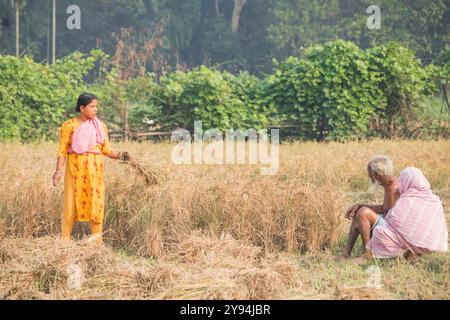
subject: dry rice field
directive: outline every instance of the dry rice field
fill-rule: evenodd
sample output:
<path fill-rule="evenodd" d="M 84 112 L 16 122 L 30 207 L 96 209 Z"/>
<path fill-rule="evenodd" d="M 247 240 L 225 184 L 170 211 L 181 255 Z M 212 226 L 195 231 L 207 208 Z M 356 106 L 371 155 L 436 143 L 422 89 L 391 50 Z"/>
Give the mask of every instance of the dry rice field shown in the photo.
<path fill-rule="evenodd" d="M 63 184 L 53 187 L 50 179 L 54 169 L 57 144 L 48 142 L 30 144 L 1 143 L 0 168 L 0 299 L 450 299 L 450 253 L 428 255 L 413 263 L 400 259 L 375 261 L 360 265 L 349 260 L 336 263 L 333 257 L 343 249 L 349 222 L 342 217 L 346 208 L 354 202 L 381 202 L 382 190 L 374 194 L 366 193 L 369 183 L 366 173 L 366 162 L 375 154 L 387 154 L 393 159 L 396 175 L 403 167 L 412 166 L 420 168 L 429 180 L 434 191 L 443 201 L 448 222 L 450 218 L 450 140 L 432 141 L 374 140 L 361 142 L 335 143 L 294 142 L 280 145 L 280 169 L 273 177 L 260 175 L 260 165 L 174 165 L 169 156 L 174 145 L 167 143 L 111 143 L 114 149 L 129 152 L 137 159 L 159 172 L 159 184 L 148 186 L 135 169 L 107 158 L 105 172 L 106 190 L 105 244 L 100 246 L 89 240 L 89 225 L 79 224 L 74 229 L 74 241 L 59 241 L 60 225 L 63 202 Z M 80 286 L 74 289 L 67 286 L 73 266 L 81 271 Z M 367 285 L 373 265 L 380 270 L 381 285 L 375 288 Z M 354 255 L 362 253 L 359 244 Z"/>

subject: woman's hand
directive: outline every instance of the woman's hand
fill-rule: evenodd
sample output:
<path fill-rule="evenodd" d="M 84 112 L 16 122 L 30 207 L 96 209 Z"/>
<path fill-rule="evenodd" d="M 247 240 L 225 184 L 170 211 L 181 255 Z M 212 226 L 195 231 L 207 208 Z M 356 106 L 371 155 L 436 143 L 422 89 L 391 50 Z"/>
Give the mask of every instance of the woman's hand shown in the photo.
<path fill-rule="evenodd" d="M 129 161 L 131 157 L 128 152 L 120 152 L 120 157 L 119 159 L 123 161 Z"/>
<path fill-rule="evenodd" d="M 55 171 L 54 175 L 53 173 L 52 181 L 54 186 L 56 187 L 57 185 L 60 181 L 63 175 L 63 172 L 61 171 Z"/>
<path fill-rule="evenodd" d="M 111 151 L 107 156 L 108 157 L 111 159 L 125 161 L 125 162 L 129 161 L 131 157 L 128 152 Z"/>

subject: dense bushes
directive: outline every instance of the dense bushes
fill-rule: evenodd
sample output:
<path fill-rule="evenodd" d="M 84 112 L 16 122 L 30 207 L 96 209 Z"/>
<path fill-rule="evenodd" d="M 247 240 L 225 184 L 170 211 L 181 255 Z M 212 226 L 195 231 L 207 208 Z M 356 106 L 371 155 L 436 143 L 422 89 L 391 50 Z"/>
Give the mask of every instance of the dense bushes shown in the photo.
<path fill-rule="evenodd" d="M 277 107 L 284 120 L 298 122 L 298 136 L 311 139 L 336 139 L 352 137 L 377 136 L 387 137 L 400 136 L 409 137 L 414 129 L 413 122 L 424 121 L 421 117 L 423 109 L 421 102 L 426 95 L 432 95 L 436 90 L 432 78 L 436 76 L 437 67 L 432 65 L 422 68 L 420 62 L 412 51 L 393 43 L 386 46 L 376 47 L 363 51 L 351 43 L 338 40 L 323 46 L 316 46 L 306 50 L 303 59 L 291 57 L 279 65 L 274 74 L 268 77 L 270 88 L 268 94 L 271 104 Z"/>
<path fill-rule="evenodd" d="M 372 127 L 373 133 L 383 137 L 404 136 L 408 137 L 411 133 L 412 127 L 410 122 L 421 121 L 420 117 L 423 107 L 420 103 L 424 96 L 434 94 L 435 88 L 431 80 L 433 76 L 433 72 L 436 68 L 432 64 L 423 69 L 413 51 L 392 43 L 386 46 L 377 47 L 367 50 L 369 64 L 372 72 L 378 73 L 380 80 L 379 85 L 385 100 L 382 112 L 378 112 Z"/>
<path fill-rule="evenodd" d="M 223 131 L 229 128 L 263 128 L 269 125 L 270 112 L 261 102 L 263 81 L 246 73 L 236 76 L 228 73 L 224 73 L 203 67 L 186 72 L 178 71 L 162 76 L 159 80 L 159 85 L 152 88 L 152 94 L 148 96 L 147 104 L 140 104 L 133 113 L 133 119 L 147 117 L 155 120 L 166 128 L 182 127 L 192 131 L 195 120 L 201 120 L 204 129 L 215 128 Z M 147 82 L 152 83 L 152 79 L 148 77 Z"/>
<path fill-rule="evenodd" d="M 253 128 L 257 129 L 286 123 L 295 125 L 295 137 L 305 139 L 330 140 L 372 136 L 411 136 L 415 127 L 411 123 L 422 121 L 424 112 L 421 103 L 426 95 L 432 96 L 448 78 L 444 71 L 448 61 L 441 63 L 442 67 L 431 65 L 423 68 L 413 52 L 396 44 L 376 47 L 364 51 L 349 42 L 338 40 L 325 44 L 307 48 L 301 57 L 290 57 L 280 63 L 275 62 L 273 73 L 261 79 L 246 73 L 236 75 L 207 68 L 203 66 L 192 70 L 171 72 L 157 77 L 152 73 L 126 81 L 118 81 L 116 69 L 104 67 L 108 57 L 102 52 L 94 51 L 88 56 L 75 53 L 52 66 L 39 65 L 28 58 L 20 59 L 0 55 L 0 139 L 18 138 L 24 141 L 47 136 L 54 137 L 55 130 L 65 118 L 69 117 L 78 94 L 85 90 L 94 91 L 100 97 L 101 115 L 113 128 L 123 128 L 127 122 L 131 130 L 145 130 L 147 126 L 142 119 L 151 119 L 165 129 L 180 127 L 193 130 L 194 121 L 202 120 L 204 129 Z M 88 85 L 85 77 L 88 73 L 93 80 Z"/>
<path fill-rule="evenodd" d="M 299 126 L 299 136 L 307 138 L 320 140 L 342 138 L 356 135 L 360 136 L 366 133 L 369 121 L 375 112 L 382 112 L 385 97 L 379 86 L 380 80 L 379 72 L 375 71 L 371 72 L 366 53 L 352 43 L 341 41 L 336 41 L 323 46 L 317 46 L 307 49 L 303 59 L 291 57 L 279 65 L 275 73 L 268 78 L 270 83 L 268 95 L 270 99 L 270 103 L 278 108 L 280 114 L 284 119 L 297 122 Z"/>
<path fill-rule="evenodd" d="M 83 80 L 83 76 L 94 67 L 95 56 L 85 57 L 78 53 L 74 53 L 52 66 L 38 64 L 29 58 L 18 59 L 10 56 L 0 56 L 0 139 L 31 140 L 44 137 L 54 138 L 57 127 L 63 120 L 69 109 L 73 109 L 78 95 L 87 88 Z"/>

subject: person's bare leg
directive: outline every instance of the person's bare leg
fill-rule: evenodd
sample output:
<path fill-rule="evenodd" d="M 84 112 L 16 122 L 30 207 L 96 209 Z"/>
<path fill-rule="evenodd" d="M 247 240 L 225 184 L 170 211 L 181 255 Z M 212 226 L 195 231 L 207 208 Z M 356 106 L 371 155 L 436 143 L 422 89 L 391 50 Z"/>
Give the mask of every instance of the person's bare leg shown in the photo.
<path fill-rule="evenodd" d="M 366 248 L 365 247 L 364 242 L 361 236 L 361 244 L 362 252 L 365 252 Z"/>
<path fill-rule="evenodd" d="M 361 235 L 363 243 L 365 255 L 369 258 L 373 257 L 370 250 L 366 248 L 368 241 L 369 243 L 370 237 L 371 227 L 376 223 L 378 218 L 377 214 L 373 211 L 365 207 L 363 207 L 358 211 L 359 215 L 358 220 L 359 224 L 359 228 Z"/>
<path fill-rule="evenodd" d="M 358 215 L 355 215 L 355 216 L 350 227 L 347 243 L 340 257 L 343 258 L 349 258 L 350 256 L 356 241 L 359 235 L 360 234 L 359 229 Z"/>

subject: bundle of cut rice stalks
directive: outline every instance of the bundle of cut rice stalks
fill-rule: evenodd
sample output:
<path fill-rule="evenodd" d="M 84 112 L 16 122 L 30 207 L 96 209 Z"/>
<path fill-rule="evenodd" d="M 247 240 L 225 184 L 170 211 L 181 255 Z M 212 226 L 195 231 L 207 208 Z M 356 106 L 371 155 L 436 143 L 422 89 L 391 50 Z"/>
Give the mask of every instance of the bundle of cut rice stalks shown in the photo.
<path fill-rule="evenodd" d="M 138 171 L 139 175 L 143 177 L 148 185 L 156 185 L 160 183 L 162 178 L 161 172 L 151 167 L 147 164 L 142 161 L 137 159 L 133 157 L 127 152 L 121 152 L 120 160 L 125 164 L 134 168 Z"/>
<path fill-rule="evenodd" d="M 70 241 L 49 237 L 31 239 L 7 237 L 0 242 L 0 299 L 16 300 L 31 299 L 159 299 L 220 299 L 261 300 L 286 298 L 286 293 L 300 291 L 301 287 L 298 264 L 295 258 L 281 254 L 266 254 L 262 249 L 235 239 L 231 235 L 221 240 L 205 232 L 198 231 L 192 233 L 180 242 L 172 244 L 166 254 L 153 261 L 123 254 L 106 245 L 98 245 L 90 238 L 79 241 Z"/>
<path fill-rule="evenodd" d="M 154 295 L 171 287 L 181 276 L 180 270 L 174 265 L 155 263 L 151 264 L 147 260 L 135 258 L 125 258 L 106 245 L 99 245 L 89 239 L 80 241 L 70 241 L 49 237 L 30 239 L 9 237 L 0 242 L 0 300 L 47 299 L 128 299 L 151 299 Z"/>

